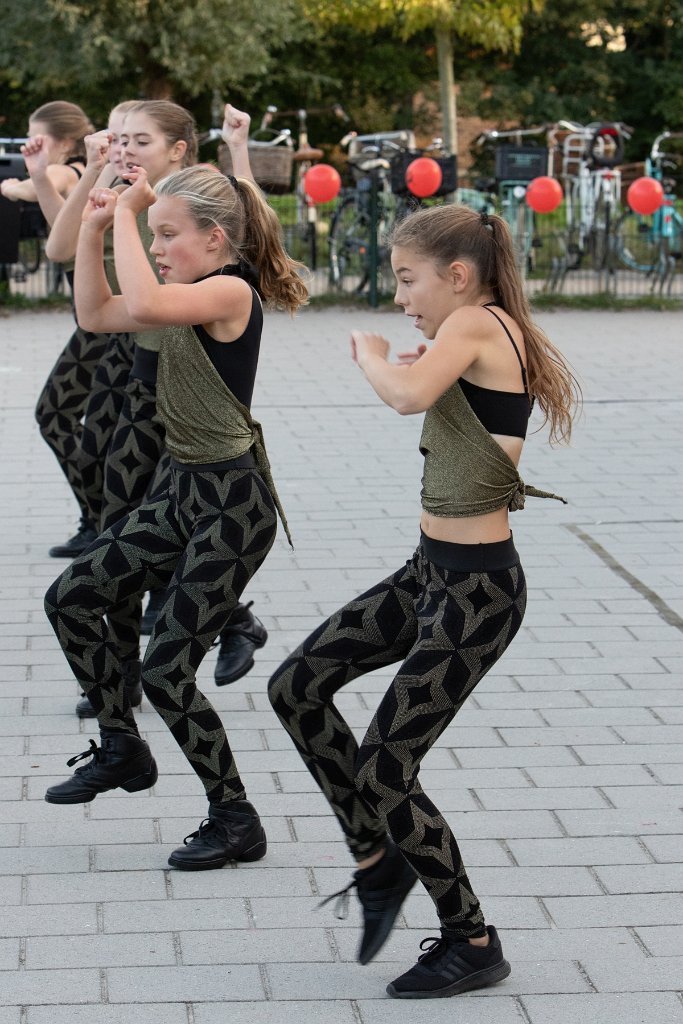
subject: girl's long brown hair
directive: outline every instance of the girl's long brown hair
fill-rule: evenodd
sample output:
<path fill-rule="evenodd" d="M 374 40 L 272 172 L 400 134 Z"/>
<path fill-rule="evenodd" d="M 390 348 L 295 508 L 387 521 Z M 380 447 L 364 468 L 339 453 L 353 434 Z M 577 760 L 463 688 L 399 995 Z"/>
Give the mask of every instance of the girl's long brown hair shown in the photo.
<path fill-rule="evenodd" d="M 485 218 L 467 206 L 449 204 L 415 212 L 404 219 L 393 232 L 392 244 L 408 248 L 418 254 L 434 261 L 438 269 L 445 270 L 455 260 L 464 260 L 475 264 L 482 287 L 491 290 L 499 304 L 521 328 L 525 344 L 529 392 L 535 397 L 544 416 L 543 425 L 549 424 L 550 443 L 569 442 L 573 418 L 581 397 L 581 389 L 566 360 L 545 334 L 533 321 L 516 262 L 512 237 L 507 224 L 501 217 L 490 215 Z"/>
<path fill-rule="evenodd" d="M 287 310 L 292 314 L 308 300 L 308 291 L 300 275 L 303 265 L 292 260 L 285 251 L 281 224 L 257 184 L 245 178 L 234 179 L 236 186 L 215 168 L 198 165 L 175 172 L 157 184 L 155 188 L 156 195 L 172 195 L 184 199 L 191 215 L 200 230 L 216 225 L 224 232 L 228 248 L 237 256 L 241 257 L 257 269 L 259 277 L 259 292 L 268 305 Z"/>
<path fill-rule="evenodd" d="M 58 100 L 45 103 L 30 114 L 29 122 L 43 122 L 48 128 L 49 134 L 61 141 L 70 141 L 72 145 L 68 156 L 72 158 L 77 157 L 85 157 L 84 136 L 94 132 L 94 127 L 80 106 L 71 102 Z"/>

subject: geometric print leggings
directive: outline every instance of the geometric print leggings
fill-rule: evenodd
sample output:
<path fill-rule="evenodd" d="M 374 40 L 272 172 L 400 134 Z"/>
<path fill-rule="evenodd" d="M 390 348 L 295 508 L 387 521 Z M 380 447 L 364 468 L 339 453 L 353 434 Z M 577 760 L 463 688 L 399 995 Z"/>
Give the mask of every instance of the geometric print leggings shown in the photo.
<path fill-rule="evenodd" d="M 525 579 L 512 540 L 490 545 L 458 545 L 435 542 L 423 535 L 419 548 L 403 568 L 346 605 L 313 632 L 280 667 L 269 683 L 269 699 L 334 812 L 356 861 L 364 859 L 384 845 L 387 830 L 417 874 L 435 904 L 441 925 L 456 935 L 469 938 L 485 934 L 483 914 L 467 876 L 458 845 L 444 817 L 421 787 L 418 776 L 422 759 L 450 723 L 478 682 L 501 656 L 521 625 L 526 603 Z M 332 700 L 343 685 L 369 671 L 401 661 L 400 668 L 379 706 L 360 747 Z M 457 564 L 452 552 L 481 559 L 484 549 L 489 555 L 485 571 L 462 571 L 437 564 L 436 559 Z"/>
<path fill-rule="evenodd" d="M 276 515 L 271 494 L 256 469 L 199 470 L 173 467 L 170 491 L 160 501 L 139 507 L 98 537 L 49 588 L 45 601 L 47 615 L 74 674 L 95 709 L 100 728 L 137 734 L 137 728 L 120 672 L 119 658 L 105 620 L 107 610 L 121 600 L 151 588 L 165 590 L 167 597 L 151 634 L 142 665 L 142 686 L 149 701 L 164 720 L 203 785 L 212 804 L 243 798 L 245 794 L 221 719 L 196 684 L 197 669 L 274 542 Z"/>

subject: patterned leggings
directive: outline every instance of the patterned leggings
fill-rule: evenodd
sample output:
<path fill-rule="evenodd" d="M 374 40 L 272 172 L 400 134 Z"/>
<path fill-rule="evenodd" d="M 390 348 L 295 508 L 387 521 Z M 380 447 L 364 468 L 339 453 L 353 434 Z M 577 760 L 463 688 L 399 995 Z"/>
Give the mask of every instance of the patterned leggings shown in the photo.
<path fill-rule="evenodd" d="M 157 414 L 155 385 L 131 376 L 125 387 L 122 405 L 105 463 L 101 521 L 101 529 L 106 530 L 145 501 L 153 480 L 157 480 L 161 460 L 165 471 L 154 491 L 154 497 L 166 493 L 170 479 L 168 472 L 168 458 L 165 454 L 165 430 Z M 141 593 L 135 593 L 111 608 L 108 617 L 112 638 L 117 645 L 122 660 L 139 658 L 140 630 L 142 607 Z"/>
<path fill-rule="evenodd" d="M 337 816 L 353 855 L 360 861 L 383 845 L 387 829 L 432 897 L 442 925 L 466 937 L 483 934 L 483 915 L 468 879 L 455 838 L 441 813 L 420 787 L 419 770 L 422 759 L 452 720 L 477 683 L 498 660 L 520 627 L 526 604 L 525 579 L 511 540 L 504 542 L 507 556 L 496 561 L 506 567 L 472 572 L 440 567 L 424 551 L 435 544 L 426 537 L 406 566 L 342 608 L 316 629 L 277 671 L 268 686 L 272 705 Z M 351 731 L 332 701 L 338 689 L 363 674 L 399 661 L 403 662 L 380 704 L 359 749 Z M 443 549 L 497 549 L 500 545 L 437 545 Z"/>
<path fill-rule="evenodd" d="M 110 335 L 87 332 L 77 326 L 75 330 L 50 373 L 36 406 L 35 415 L 42 437 L 54 453 L 80 507 L 82 515 L 87 518 L 89 514 L 88 496 L 82 480 L 79 462 L 82 432 L 82 421 L 92 386 L 95 371 L 106 350 Z"/>
<path fill-rule="evenodd" d="M 99 525 L 102 515 L 105 462 L 124 401 L 125 390 L 132 366 L 135 334 L 117 333 L 109 336 L 109 342 L 95 373 L 85 412 L 81 442 L 78 458 L 78 466 L 92 521 Z"/>
<path fill-rule="evenodd" d="M 48 589 L 45 609 L 72 670 L 95 709 L 101 728 L 138 733 L 121 676 L 119 656 L 103 616 L 117 602 L 151 588 L 166 590 L 166 600 L 150 638 L 142 666 L 143 691 L 171 731 L 206 790 L 209 801 L 217 803 L 245 797 L 243 787 L 220 718 L 196 684 L 196 671 L 275 539 L 276 517 L 271 495 L 257 470 L 234 469 L 211 472 L 173 468 L 169 494 L 154 504 L 141 506 L 103 533 Z"/>

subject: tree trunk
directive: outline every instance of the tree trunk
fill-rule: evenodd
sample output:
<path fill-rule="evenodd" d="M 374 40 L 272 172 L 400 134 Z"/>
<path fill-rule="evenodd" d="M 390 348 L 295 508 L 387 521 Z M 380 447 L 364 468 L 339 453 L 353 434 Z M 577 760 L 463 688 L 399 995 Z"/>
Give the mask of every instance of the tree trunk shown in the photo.
<path fill-rule="evenodd" d="M 443 135 L 445 147 L 452 153 L 457 156 L 458 148 L 455 91 L 453 67 L 453 51 L 451 31 L 447 29 L 437 28 L 435 31 L 436 35 L 441 107 L 443 120 Z"/>

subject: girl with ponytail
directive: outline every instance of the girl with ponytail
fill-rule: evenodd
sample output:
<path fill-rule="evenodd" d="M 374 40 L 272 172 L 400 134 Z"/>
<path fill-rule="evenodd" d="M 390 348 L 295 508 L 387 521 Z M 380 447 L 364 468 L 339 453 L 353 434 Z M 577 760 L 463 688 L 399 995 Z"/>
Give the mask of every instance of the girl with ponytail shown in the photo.
<path fill-rule="evenodd" d="M 495 928 L 486 924 L 449 824 L 420 786 L 420 763 L 482 677 L 497 662 L 520 628 L 526 605 L 526 582 L 507 519 L 510 511 L 524 507 L 525 496 L 557 497 L 524 484 L 517 469 L 533 404 L 537 401 L 554 441 L 568 440 L 579 387 L 562 356 L 532 321 L 516 266 L 510 233 L 502 219 L 449 205 L 413 213 L 400 223 L 393 237 L 392 264 L 397 283 L 395 300 L 431 345 L 390 364 L 388 340 L 374 333 L 352 332 L 352 356 L 379 397 L 402 415 L 425 413 L 420 446 L 424 459 L 419 546 L 403 567 L 330 617 L 281 666 L 270 681 L 269 694 L 275 710 L 336 814 L 357 867 L 351 883 L 340 895 L 355 887 L 364 917 L 358 960 L 367 964 L 381 949 L 411 888 L 419 880 L 432 898 L 441 929 L 438 937 L 423 941 L 416 965 L 389 984 L 387 991 L 394 998 L 428 998 L 449 996 L 501 981 L 511 972 Z M 338 690 L 364 673 L 395 663 L 400 665 L 360 746 L 332 701 Z"/>
<path fill-rule="evenodd" d="M 217 868 L 232 860 L 255 861 L 266 855 L 266 837 L 257 813 L 247 798 L 220 717 L 195 684 L 198 667 L 238 603 L 241 594 L 273 545 L 278 511 L 289 536 L 270 471 L 261 429 L 250 413 L 263 321 L 262 301 L 295 312 L 308 298 L 297 267 L 284 252 L 280 225 L 256 186 L 246 178 L 228 179 L 212 168 L 197 166 L 176 171 L 151 187 L 145 169 L 127 169 L 132 186 L 122 191 L 95 188 L 91 193 L 78 239 L 76 305 L 83 322 L 108 331 L 144 332 L 166 327 L 158 352 L 157 405 L 170 458 L 170 489 L 157 501 L 147 501 L 106 529 L 48 590 L 45 607 L 66 657 L 97 715 L 102 745 L 91 740 L 90 761 L 65 782 L 47 789 L 46 800 L 53 803 L 83 803 L 114 787 L 133 792 L 155 785 L 158 770 L 148 744 L 140 737 L 105 617 L 109 609 L 148 588 L 165 592 L 140 670 L 143 690 L 172 733 L 202 783 L 209 802 L 209 816 L 168 861 L 184 871 Z M 113 221 L 115 267 L 122 295 L 113 295 L 102 268 L 103 236 Z M 152 239 L 150 248 L 161 282 L 150 265 L 140 233 L 140 217 L 147 217 Z"/>

